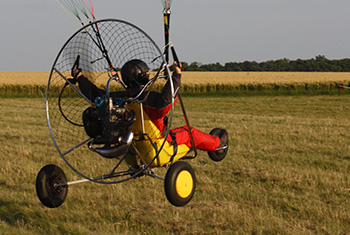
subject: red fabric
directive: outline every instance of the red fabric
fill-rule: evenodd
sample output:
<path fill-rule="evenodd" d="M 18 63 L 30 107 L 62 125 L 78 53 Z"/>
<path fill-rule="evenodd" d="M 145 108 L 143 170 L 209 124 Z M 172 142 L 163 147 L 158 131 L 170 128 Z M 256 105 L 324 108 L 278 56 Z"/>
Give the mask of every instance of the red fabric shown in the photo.
<path fill-rule="evenodd" d="M 165 128 L 164 120 L 163 119 L 168 113 L 171 110 L 172 106 L 171 104 L 170 104 L 165 107 L 160 109 L 159 109 L 147 106 L 146 104 L 144 107 L 144 111 L 146 112 L 150 119 L 161 132 L 163 132 Z M 174 105 L 175 104 L 177 100 L 177 96 L 174 101 Z"/>
<path fill-rule="evenodd" d="M 213 151 L 218 148 L 220 144 L 220 140 L 218 136 L 208 134 L 201 131 L 192 127 L 191 128 L 192 134 L 196 148 L 200 150 L 207 151 Z M 163 119 L 171 109 L 171 104 L 163 108 L 158 109 L 144 105 L 144 110 L 147 114 L 151 120 L 160 131 L 163 132 L 165 128 L 164 120 Z M 191 148 L 192 148 L 192 144 L 190 135 L 187 126 L 176 128 L 170 131 L 176 135 L 176 141 L 178 145 L 184 144 Z M 170 133 L 166 141 L 171 142 L 172 140 Z M 178 101 L 176 97 L 175 102 Z"/>
<path fill-rule="evenodd" d="M 208 151 L 213 151 L 219 147 L 220 143 L 220 138 L 215 135 L 210 135 L 192 127 L 191 126 L 191 130 L 193 138 L 196 148 L 201 150 Z M 189 147 L 192 148 L 191 138 L 187 126 L 183 126 L 183 127 L 176 128 L 171 130 L 171 132 L 175 134 L 176 138 L 176 141 L 178 145 L 185 144 Z M 172 141 L 170 134 L 167 139 L 168 143 Z"/>

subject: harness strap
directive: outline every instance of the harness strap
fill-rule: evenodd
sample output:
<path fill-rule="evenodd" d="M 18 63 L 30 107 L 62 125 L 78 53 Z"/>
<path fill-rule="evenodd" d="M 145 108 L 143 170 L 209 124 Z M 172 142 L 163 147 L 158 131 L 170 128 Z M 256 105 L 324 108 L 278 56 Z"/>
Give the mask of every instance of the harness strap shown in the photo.
<path fill-rule="evenodd" d="M 175 132 L 174 134 L 171 130 L 169 133 L 169 135 L 170 135 L 172 139 L 171 144 L 173 145 L 174 151 L 173 155 L 171 157 L 170 162 L 172 163 L 174 159 L 175 155 L 176 156 L 178 149 L 178 145 L 176 141 L 176 137 Z"/>

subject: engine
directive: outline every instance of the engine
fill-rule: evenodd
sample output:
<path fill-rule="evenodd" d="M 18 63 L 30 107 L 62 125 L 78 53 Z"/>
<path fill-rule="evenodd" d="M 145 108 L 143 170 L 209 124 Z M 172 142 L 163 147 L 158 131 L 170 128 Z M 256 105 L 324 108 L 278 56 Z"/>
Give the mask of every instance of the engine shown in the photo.
<path fill-rule="evenodd" d="M 95 101 L 95 107 L 88 107 L 83 113 L 83 120 L 85 131 L 89 137 L 94 138 L 88 143 L 89 149 L 96 152 L 104 157 L 111 158 L 117 157 L 125 153 L 131 143 L 133 136 L 131 128 L 132 123 L 135 121 L 135 113 L 132 109 L 128 109 L 125 104 L 125 100 L 117 98 L 107 98 L 97 97 Z"/>

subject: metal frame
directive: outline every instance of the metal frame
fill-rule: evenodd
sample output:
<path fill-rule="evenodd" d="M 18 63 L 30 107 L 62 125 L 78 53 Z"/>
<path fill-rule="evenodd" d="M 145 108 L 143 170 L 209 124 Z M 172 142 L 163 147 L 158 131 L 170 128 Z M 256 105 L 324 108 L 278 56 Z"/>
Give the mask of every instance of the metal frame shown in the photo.
<path fill-rule="evenodd" d="M 51 136 L 55 146 L 59 154 L 66 164 L 76 173 L 85 179 L 68 182 L 65 184 L 67 185 L 91 181 L 96 183 L 107 184 L 112 184 L 124 182 L 131 179 L 146 175 L 163 180 L 165 179 L 157 175 L 152 171 L 150 166 L 158 156 L 164 145 L 171 128 L 170 128 L 176 95 L 176 92 L 179 99 L 186 124 L 189 128 L 194 154 L 193 156 L 186 156 L 182 158 L 194 158 L 197 156 L 197 152 L 188 119 L 179 90 L 174 91 L 171 73 L 165 57 L 155 43 L 144 31 L 132 24 L 121 20 L 116 20 L 116 21 L 127 24 L 134 27 L 142 32 L 152 42 L 162 58 L 163 62 L 156 74 L 134 98 L 126 101 L 128 103 L 139 103 L 142 109 L 142 104 L 147 98 L 150 91 L 144 96 L 143 100 L 137 100 L 145 92 L 147 92 L 147 88 L 151 88 L 157 79 L 164 76 L 160 75 L 164 70 L 167 75 L 166 76 L 170 81 L 171 92 L 172 92 L 171 110 L 169 114 L 169 125 L 163 142 L 159 149 L 155 148 L 156 153 L 154 158 L 147 164 L 142 164 L 139 169 L 133 169 L 125 171 L 116 171 L 125 158 L 129 151 L 126 152 L 108 174 L 93 177 L 89 177 L 76 169 L 69 163 L 65 156 L 66 155 L 92 140 L 92 138 L 87 139 L 63 153 L 60 150 L 55 140 L 50 123 L 48 97 L 50 79 L 49 79 L 45 100 L 46 106 L 47 120 Z M 53 71 L 57 72 L 66 83 L 73 87 L 81 96 L 93 106 L 94 105 L 88 98 L 84 96 L 78 88 L 74 85 L 54 66 L 53 66 L 50 75 L 51 78 Z M 64 45 L 58 55 L 54 63 L 55 65 L 66 45 L 82 30 L 87 27 L 92 27 L 93 24 L 98 24 L 99 22 L 108 21 L 109 19 L 97 21 L 85 26 L 77 31 Z M 121 80 L 116 75 L 109 78 L 107 82 L 106 93 L 108 98 L 110 95 L 110 83 L 114 80 L 120 83 L 125 87 Z M 134 142 L 130 147 L 134 149 L 138 159 L 142 162 L 143 160 L 136 148 Z M 130 176 L 122 179 L 111 181 L 104 181 L 107 179 L 122 177 L 128 175 Z M 143 126 L 143 133 L 148 136 L 145 132 Z M 147 139 L 152 142 L 152 140 L 148 137 Z M 170 162 L 171 165 L 174 162 Z M 63 184 L 57 186 L 63 186 Z"/>
<path fill-rule="evenodd" d="M 158 70 L 156 75 L 147 83 L 137 96 L 126 102 L 133 103 L 138 103 L 142 104 L 147 98 L 150 93 L 146 94 L 144 99 L 140 101 L 138 99 L 146 90 L 146 89 L 151 87 L 157 79 L 161 77 L 160 73 L 165 70 L 168 75 L 168 79 L 170 79 L 171 91 L 174 95 L 174 89 L 170 70 L 165 61 L 165 57 L 155 43 L 143 30 L 132 24 L 122 20 L 108 19 L 104 19 L 89 24 L 80 29 L 64 44 L 55 61 L 50 74 L 50 78 L 47 86 L 45 103 L 46 107 L 47 121 L 50 133 L 55 146 L 59 154 L 66 164 L 76 173 L 85 179 L 65 183 L 68 184 L 66 185 L 90 181 L 103 184 L 113 184 L 123 182 L 143 175 L 147 175 L 164 180 L 163 178 L 158 176 L 151 171 L 150 166 L 158 156 L 159 153 L 163 148 L 170 129 L 170 124 L 163 143 L 156 152 L 155 156 L 147 165 L 142 165 L 140 169 L 117 172 L 116 171 L 121 163 L 125 158 L 128 152 L 124 154 L 109 173 L 101 176 L 89 177 L 76 169 L 69 163 L 65 156 L 66 155 L 92 140 L 92 138 L 89 138 L 78 144 L 67 151 L 62 153 L 57 144 L 54 136 L 50 122 L 48 98 L 50 80 L 53 73 L 54 72 L 58 73 L 62 79 L 64 79 L 66 83 L 73 87 L 90 105 L 94 106 L 94 104 L 86 97 L 82 94 L 80 90 L 69 81 L 55 66 L 66 45 L 78 34 L 87 27 L 93 27 L 93 25 L 97 25 L 102 22 L 111 20 L 126 24 L 135 28 L 145 35 L 153 44 L 159 53 L 160 57 L 162 57 L 163 63 Z M 106 95 L 109 97 L 110 93 L 109 89 L 111 81 L 114 80 L 123 84 L 121 80 L 115 76 L 112 76 L 107 83 Z M 112 181 L 102 181 L 104 180 L 124 176 L 129 174 L 129 177 L 123 179 Z M 172 98 L 170 115 L 172 118 L 172 114 L 174 107 L 174 96 L 172 95 Z M 142 160 L 142 157 L 135 151 L 140 159 Z M 133 144 L 131 148 L 135 148 Z"/>

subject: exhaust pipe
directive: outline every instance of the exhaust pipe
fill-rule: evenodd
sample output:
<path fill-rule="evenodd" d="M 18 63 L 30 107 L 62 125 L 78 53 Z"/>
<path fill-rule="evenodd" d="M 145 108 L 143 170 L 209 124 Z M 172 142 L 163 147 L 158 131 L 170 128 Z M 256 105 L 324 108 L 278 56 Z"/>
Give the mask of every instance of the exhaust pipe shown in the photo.
<path fill-rule="evenodd" d="M 134 136 L 133 132 L 130 132 L 123 136 L 122 137 L 124 141 L 121 141 L 125 143 L 123 143 L 114 147 L 108 148 L 93 148 L 93 140 L 88 143 L 88 146 L 90 150 L 99 154 L 103 157 L 108 158 L 116 158 L 125 154 L 128 150 L 132 142 Z"/>

